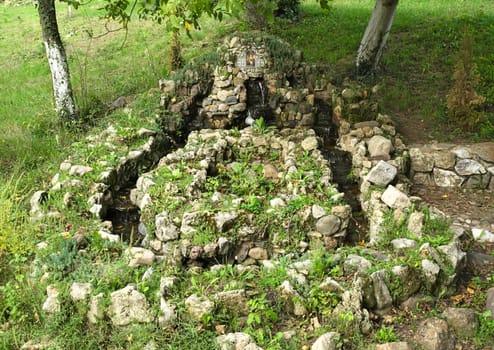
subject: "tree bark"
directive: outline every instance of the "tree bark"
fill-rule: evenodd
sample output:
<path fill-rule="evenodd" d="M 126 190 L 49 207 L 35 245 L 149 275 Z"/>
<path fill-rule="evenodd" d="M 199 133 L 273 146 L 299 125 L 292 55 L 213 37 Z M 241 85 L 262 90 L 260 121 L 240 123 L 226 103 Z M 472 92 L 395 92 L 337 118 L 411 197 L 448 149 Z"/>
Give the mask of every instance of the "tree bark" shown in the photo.
<path fill-rule="evenodd" d="M 364 75 L 377 68 L 383 52 L 393 21 L 396 8 L 398 4 L 398 0 L 377 0 L 374 9 L 359 47 L 356 60 L 357 75 Z"/>
<path fill-rule="evenodd" d="M 60 37 L 56 15 L 55 4 L 54 0 L 38 0 L 38 10 L 43 37 L 48 61 L 50 68 L 52 78 L 55 107 L 55 111 L 63 121 L 74 121 L 77 117 L 66 54 L 63 44 Z"/>

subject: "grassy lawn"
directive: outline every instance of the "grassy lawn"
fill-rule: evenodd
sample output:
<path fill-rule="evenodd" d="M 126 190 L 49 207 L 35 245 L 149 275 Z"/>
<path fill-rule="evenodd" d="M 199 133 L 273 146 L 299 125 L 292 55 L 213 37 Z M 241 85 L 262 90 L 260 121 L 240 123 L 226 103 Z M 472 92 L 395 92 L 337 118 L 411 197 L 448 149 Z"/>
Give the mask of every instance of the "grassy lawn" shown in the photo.
<path fill-rule="evenodd" d="M 406 132 L 408 121 L 422 123 L 421 133 L 426 143 L 429 136 L 444 140 L 461 136 L 461 131 L 455 130 L 454 125 L 449 125 L 451 132 L 445 133 L 444 125 L 449 123 L 446 117 L 446 95 L 451 86 L 456 57 L 465 28 L 473 35 L 474 59 L 481 77 L 478 92 L 485 97 L 491 124 L 494 120 L 492 107 L 494 103 L 494 54 L 491 49 L 494 44 L 494 2 L 478 0 L 471 1 L 441 0 L 429 1 L 403 0 L 399 3 L 378 76 L 365 80 L 370 84 L 379 83 L 381 87 L 380 100 L 383 111 L 395 117 L 402 131 Z M 337 78 L 342 78 L 356 74 L 353 66 L 357 49 L 374 5 L 375 0 L 335 0 L 330 12 L 322 12 L 314 1 L 304 2 L 302 19 L 297 24 L 283 23 L 277 25 L 273 32 L 285 38 L 294 46 L 304 51 L 304 56 L 309 62 L 328 63 L 334 68 Z M 470 141 L 482 138 L 492 138 L 494 130 L 487 125 L 469 136 Z"/>

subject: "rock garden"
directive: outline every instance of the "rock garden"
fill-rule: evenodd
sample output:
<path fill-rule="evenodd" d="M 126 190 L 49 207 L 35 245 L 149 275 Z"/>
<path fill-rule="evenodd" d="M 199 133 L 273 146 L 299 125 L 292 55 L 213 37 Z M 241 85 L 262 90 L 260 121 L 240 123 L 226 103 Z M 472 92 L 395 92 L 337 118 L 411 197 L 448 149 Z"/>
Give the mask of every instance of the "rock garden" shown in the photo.
<path fill-rule="evenodd" d="M 31 218 L 42 230 L 49 225 L 59 225 L 60 236 L 39 243 L 31 278 L 47 288 L 42 308 L 47 317 L 55 320 L 68 311 L 94 332 L 106 332 L 113 349 L 246 349 L 435 349 L 488 349 L 489 327 L 494 327 L 494 289 L 487 290 L 484 298 L 475 295 L 485 279 L 492 279 L 494 219 L 475 220 L 449 215 L 417 195 L 426 188 L 480 189 L 491 199 L 494 188 L 494 142 L 465 146 L 434 144 L 408 147 L 397 134 L 391 117 L 380 113 L 373 97 L 379 90 L 347 81 L 341 87 L 333 84 L 330 68 L 303 64 L 302 54 L 275 37 L 254 34 L 228 37 L 215 56 L 199 59 L 160 83 L 160 111 L 157 119 L 143 118 L 132 107 L 122 110 L 122 120 L 74 145 L 73 156 L 63 162 L 47 187 L 35 193 L 31 200 Z M 352 187 L 352 197 L 336 181 L 333 148 L 347 155 L 352 167 L 343 177 Z M 66 344 L 54 339 L 34 339 L 22 349 L 65 349 Z M 178 333 L 190 334 L 189 343 L 174 343 Z M 73 218 L 82 216 L 86 225 L 73 225 Z"/>

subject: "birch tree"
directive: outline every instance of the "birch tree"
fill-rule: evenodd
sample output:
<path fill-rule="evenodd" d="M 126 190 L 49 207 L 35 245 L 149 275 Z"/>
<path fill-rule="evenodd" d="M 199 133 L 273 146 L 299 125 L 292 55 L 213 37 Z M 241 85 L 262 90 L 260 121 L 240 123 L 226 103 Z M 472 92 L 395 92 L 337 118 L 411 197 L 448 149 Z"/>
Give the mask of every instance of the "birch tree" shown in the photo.
<path fill-rule="evenodd" d="M 73 121 L 77 119 L 77 115 L 70 78 L 69 70 L 66 53 L 60 35 L 56 15 L 55 0 L 38 0 L 38 10 L 44 43 L 52 79 L 55 110 L 59 117 L 64 121 Z"/>
<path fill-rule="evenodd" d="M 396 8 L 398 4 L 398 0 L 377 0 L 372 14 L 359 47 L 357 54 L 356 62 L 357 74 L 362 75 L 376 69 L 380 61 L 394 18 Z"/>

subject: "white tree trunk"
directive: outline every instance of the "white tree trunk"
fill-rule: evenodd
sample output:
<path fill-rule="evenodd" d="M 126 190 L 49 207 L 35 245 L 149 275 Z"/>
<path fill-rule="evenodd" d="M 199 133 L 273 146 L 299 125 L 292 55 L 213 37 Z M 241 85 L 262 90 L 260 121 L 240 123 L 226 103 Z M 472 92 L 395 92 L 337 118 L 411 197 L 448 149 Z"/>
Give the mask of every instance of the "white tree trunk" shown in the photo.
<path fill-rule="evenodd" d="M 372 70 L 376 70 L 383 52 L 393 21 L 396 8 L 398 4 L 398 0 L 377 0 L 374 9 L 359 47 L 356 60 L 357 74 L 365 74 Z"/>
<path fill-rule="evenodd" d="M 55 107 L 56 112 L 63 121 L 71 121 L 76 119 L 76 111 L 71 84 L 67 59 L 64 47 L 60 37 L 56 16 L 55 5 L 54 0 L 38 0 L 38 9 L 45 47 L 52 78 Z"/>

